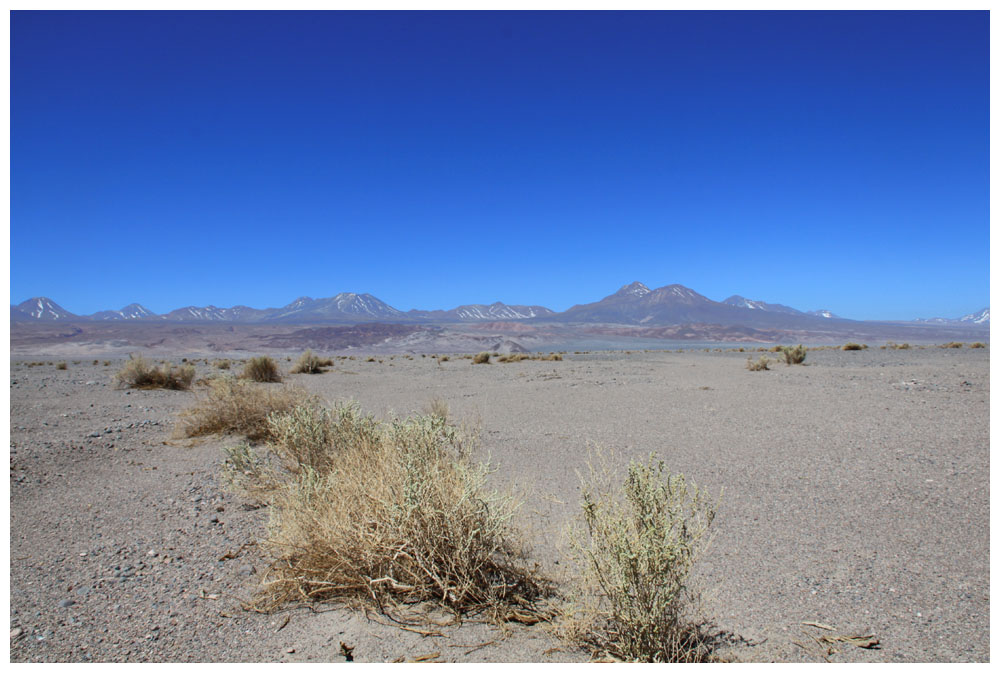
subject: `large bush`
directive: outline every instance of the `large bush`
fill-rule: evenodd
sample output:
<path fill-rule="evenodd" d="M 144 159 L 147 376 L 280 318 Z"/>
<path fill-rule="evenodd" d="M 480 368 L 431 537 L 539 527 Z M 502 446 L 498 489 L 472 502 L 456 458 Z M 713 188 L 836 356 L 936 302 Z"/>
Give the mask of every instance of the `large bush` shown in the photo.
<path fill-rule="evenodd" d="M 193 406 L 180 413 L 179 435 L 190 437 L 214 434 L 240 434 L 251 440 L 268 439 L 271 435 L 271 427 L 268 422 L 268 415 L 277 412 L 287 412 L 299 406 L 317 405 L 316 399 L 302 389 L 283 385 L 275 387 L 257 385 L 248 381 L 224 377 L 211 380 L 206 395 Z"/>
<path fill-rule="evenodd" d="M 258 466 L 243 473 L 264 488 L 271 515 L 266 546 L 275 560 L 258 606 L 268 610 L 290 601 L 333 600 L 372 604 L 378 608 L 429 600 L 457 613 L 484 612 L 496 621 L 523 615 L 547 590 L 546 585 L 526 563 L 526 550 L 512 521 L 518 502 L 486 487 L 490 467 L 469 458 L 470 440 L 437 414 L 382 422 L 360 412 L 356 405 L 345 404 L 332 409 L 306 406 L 269 417 L 271 464 L 266 473 Z"/>

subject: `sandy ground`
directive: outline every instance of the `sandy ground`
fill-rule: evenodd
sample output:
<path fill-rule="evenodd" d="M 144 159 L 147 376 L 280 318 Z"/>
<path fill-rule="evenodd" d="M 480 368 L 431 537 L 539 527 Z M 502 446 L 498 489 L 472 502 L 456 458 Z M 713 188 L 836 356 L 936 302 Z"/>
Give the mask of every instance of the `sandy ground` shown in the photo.
<path fill-rule="evenodd" d="M 931 349 L 809 352 L 807 365 L 753 373 L 744 369 L 745 354 L 692 352 L 568 353 L 563 361 L 472 366 L 467 360 L 382 355 L 381 361 L 343 360 L 326 374 L 287 377 L 329 399 L 353 398 L 378 415 L 419 411 L 436 397 L 448 402 L 452 417 L 480 426 L 483 453 L 499 466 L 496 485 L 512 484 L 530 491 L 519 522 L 535 536 L 535 557 L 547 570 L 559 571 L 559 532 L 578 509 L 578 469 L 583 469 L 591 445 L 617 449 L 623 458 L 657 452 L 671 467 L 716 493 L 724 489 L 713 544 L 699 563 L 698 578 L 707 595 L 704 612 L 729 637 L 728 658 L 753 661 L 989 661 L 989 349 Z M 357 661 L 388 661 L 434 654 L 442 661 L 581 661 L 587 658 L 540 627 L 514 626 L 507 635 L 473 622 L 428 637 L 379 624 L 376 618 L 332 606 L 266 615 L 243 610 L 239 603 L 253 594 L 266 563 L 252 542 L 262 534 L 267 510 L 253 510 L 223 487 L 218 474 L 227 438 L 192 443 L 170 439 L 177 412 L 193 403 L 198 393 L 117 390 L 109 380 L 121 361 L 28 367 L 20 356 L 11 362 L 10 581 L 11 661 L 342 661 L 340 642 L 350 645 Z M 801 623 L 819 621 L 846 635 L 874 634 L 882 646 L 872 651 L 841 644 L 830 654 L 809 637 L 827 633 Z M 199 375 L 219 373 L 201 362 Z"/>

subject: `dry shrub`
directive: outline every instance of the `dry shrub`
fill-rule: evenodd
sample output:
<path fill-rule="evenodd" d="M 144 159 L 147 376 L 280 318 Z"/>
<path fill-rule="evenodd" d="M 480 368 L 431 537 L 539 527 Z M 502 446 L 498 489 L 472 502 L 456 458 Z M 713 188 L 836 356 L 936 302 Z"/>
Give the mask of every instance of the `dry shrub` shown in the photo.
<path fill-rule="evenodd" d="M 450 409 L 448 403 L 439 398 L 434 398 L 429 404 L 426 411 L 428 415 L 438 418 L 445 422 L 448 421 Z"/>
<path fill-rule="evenodd" d="M 962 348 L 964 344 L 961 342 L 948 342 L 950 343 L 943 344 L 938 347 L 943 348 L 953 348 L 958 349 Z"/>
<path fill-rule="evenodd" d="M 69 367 L 68 366 L 66 362 L 60 362 L 56 364 L 56 369 L 61 370 L 65 370 Z"/>
<path fill-rule="evenodd" d="M 982 342 L 975 342 L 971 344 L 970 343 L 969 348 L 985 348 L 985 344 Z"/>
<path fill-rule="evenodd" d="M 843 345 L 841 350 L 848 351 L 855 351 L 862 350 L 863 346 L 860 344 L 852 342 Z"/>
<path fill-rule="evenodd" d="M 806 358 L 807 349 L 800 344 L 795 347 L 787 346 L 783 346 L 781 350 L 787 365 L 798 364 L 802 364 Z"/>
<path fill-rule="evenodd" d="M 682 475 L 668 473 L 663 462 L 651 455 L 646 463 L 630 461 L 623 488 L 605 458 L 598 453 L 598 465 L 588 464 L 589 474 L 583 481 L 582 524 L 570 529 L 571 548 L 579 571 L 580 584 L 568 607 L 564 624 L 565 634 L 597 655 L 609 655 L 620 660 L 648 662 L 699 662 L 711 659 L 710 640 L 697 613 L 698 598 L 687 580 L 695 560 L 708 542 L 707 533 L 716 513 L 716 504 Z"/>
<path fill-rule="evenodd" d="M 213 365 L 217 368 L 221 370 L 228 370 L 231 368 L 231 364 L 230 360 L 226 359 L 219 360 L 213 361 Z"/>
<path fill-rule="evenodd" d="M 246 379 L 257 382 L 281 382 L 281 376 L 277 364 L 271 357 L 265 356 L 259 356 L 250 359 L 244 366 L 243 371 L 240 375 L 240 378 Z"/>
<path fill-rule="evenodd" d="M 534 355 L 527 353 L 512 353 L 498 356 L 498 362 L 505 363 L 514 363 L 526 360 L 547 361 L 563 361 L 562 355 L 557 353 L 551 353 L 546 356 L 538 355 Z"/>
<path fill-rule="evenodd" d="M 267 421 L 269 415 L 276 412 L 287 412 L 299 406 L 317 405 L 316 399 L 304 390 L 290 386 L 272 387 L 262 387 L 248 381 L 226 377 L 210 380 L 207 395 L 192 407 L 182 411 L 178 431 L 182 436 L 191 437 L 213 434 L 240 434 L 254 441 L 271 437 L 271 429 Z"/>
<path fill-rule="evenodd" d="M 342 404 L 330 409 L 307 407 L 271 417 L 272 451 L 281 463 L 264 479 L 271 516 L 266 544 L 274 559 L 264 591 L 257 599 L 259 609 L 273 609 L 290 601 L 338 600 L 350 604 L 367 604 L 381 610 L 422 601 L 434 601 L 457 614 L 480 612 L 497 621 L 532 614 L 534 601 L 548 593 L 547 583 L 526 565 L 526 550 L 512 522 L 518 503 L 511 497 L 486 489 L 490 466 L 471 461 L 469 439 L 434 415 L 382 422 L 361 413 L 356 404 Z"/>
<path fill-rule="evenodd" d="M 746 362 L 746 368 L 750 371 L 764 371 L 769 370 L 769 366 L 770 361 L 767 357 L 762 355 L 755 363 L 749 356 Z"/>
<path fill-rule="evenodd" d="M 291 369 L 291 373 L 303 373 L 316 374 L 325 372 L 323 367 L 333 366 L 333 359 L 325 358 L 321 358 L 313 353 L 310 349 L 305 352 Z"/>
<path fill-rule="evenodd" d="M 123 368 L 115 374 L 114 381 L 117 386 L 144 389 L 152 389 L 161 388 L 175 390 L 185 390 L 189 389 L 194 378 L 195 368 L 190 365 L 175 367 L 166 362 L 157 368 L 140 355 L 133 354 Z"/>
<path fill-rule="evenodd" d="M 472 360 L 472 364 L 490 364 L 490 358 L 491 356 L 489 352 L 479 352 Z"/>

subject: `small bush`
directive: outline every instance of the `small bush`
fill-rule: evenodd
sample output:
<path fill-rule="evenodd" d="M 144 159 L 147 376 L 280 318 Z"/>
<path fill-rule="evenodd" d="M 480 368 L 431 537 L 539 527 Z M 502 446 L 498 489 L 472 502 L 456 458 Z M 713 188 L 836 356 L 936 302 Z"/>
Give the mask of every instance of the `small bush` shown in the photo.
<path fill-rule="evenodd" d="M 240 434 L 253 441 L 271 438 L 271 427 L 267 424 L 268 415 L 278 412 L 288 412 L 298 406 L 318 404 L 315 398 L 300 388 L 284 386 L 274 388 L 257 386 L 248 381 L 225 377 L 209 381 L 207 395 L 192 407 L 181 412 L 178 431 L 181 436 L 191 437 L 215 434 Z"/>
<path fill-rule="evenodd" d="M 291 370 L 291 373 L 304 373 L 315 374 L 324 372 L 323 367 L 333 366 L 333 360 L 328 358 L 321 358 L 315 355 L 311 350 L 307 350 L 298 360 Z"/>
<path fill-rule="evenodd" d="M 490 357 L 491 357 L 489 352 L 479 352 L 472 360 L 472 364 L 490 364 Z"/>
<path fill-rule="evenodd" d="M 217 369 L 224 370 L 228 370 L 231 368 L 231 364 L 230 360 L 226 359 L 220 359 L 222 360 L 217 360 L 212 363 Z"/>
<path fill-rule="evenodd" d="M 245 365 L 242 372 L 240 378 L 246 379 L 257 382 L 281 382 L 281 377 L 277 364 L 271 357 L 265 356 L 252 357 Z"/>
<path fill-rule="evenodd" d="M 56 369 L 61 370 L 65 370 L 69 367 L 68 366 L 66 362 L 60 362 L 56 364 Z"/>
<path fill-rule="evenodd" d="M 971 344 L 970 343 L 969 348 L 985 348 L 985 344 L 982 342 L 975 342 Z"/>
<path fill-rule="evenodd" d="M 806 358 L 807 354 L 807 349 L 800 344 L 796 347 L 786 346 L 782 347 L 781 351 L 784 357 L 786 365 L 798 364 L 802 364 Z"/>
<path fill-rule="evenodd" d="M 630 461 L 623 489 L 606 463 L 596 468 L 591 464 L 589 477 L 583 480 L 582 524 L 570 530 L 570 539 L 581 580 L 565 621 L 568 634 L 595 654 L 609 654 L 621 660 L 647 662 L 696 662 L 710 660 L 709 642 L 694 614 L 697 599 L 688 582 L 690 570 L 707 541 L 707 532 L 716 514 L 716 504 L 682 475 L 668 473 L 663 462 L 651 455 L 646 463 Z"/>
<path fill-rule="evenodd" d="M 863 349 L 862 345 L 854 342 L 850 342 L 843 345 L 841 350 L 848 351 L 858 351 Z"/>
<path fill-rule="evenodd" d="M 189 365 L 175 367 L 167 363 L 155 367 L 140 355 L 131 355 L 129 360 L 122 369 L 115 374 L 114 381 L 118 387 L 127 387 L 141 389 L 154 389 L 159 388 L 177 390 L 185 390 L 189 389 L 194 378 L 195 368 Z"/>
<path fill-rule="evenodd" d="M 964 344 L 961 342 L 948 342 L 950 343 L 943 344 L 938 347 L 943 348 L 951 348 L 958 349 L 962 348 Z"/>
<path fill-rule="evenodd" d="M 751 371 L 762 371 L 769 370 L 769 365 L 770 361 L 767 357 L 762 355 L 755 363 L 749 356 L 746 363 L 746 368 Z"/>
<path fill-rule="evenodd" d="M 264 593 L 257 598 L 257 607 L 270 610 L 290 601 L 334 601 L 368 604 L 380 610 L 421 601 L 433 601 L 456 614 L 478 612 L 498 621 L 532 612 L 534 601 L 548 593 L 547 583 L 526 565 L 526 549 L 511 522 L 518 502 L 485 487 L 490 466 L 471 462 L 469 439 L 435 415 L 382 422 L 361 413 L 355 404 L 345 404 L 332 409 L 304 408 L 270 418 L 273 454 L 284 465 L 258 481 L 266 486 L 271 515 L 266 546 L 274 560 Z M 261 470 L 247 469 L 252 476 Z"/>
<path fill-rule="evenodd" d="M 435 398 L 429 403 L 427 410 L 427 414 L 431 416 L 439 419 L 443 422 L 447 422 L 449 417 L 449 405 L 443 400 L 439 398 Z"/>

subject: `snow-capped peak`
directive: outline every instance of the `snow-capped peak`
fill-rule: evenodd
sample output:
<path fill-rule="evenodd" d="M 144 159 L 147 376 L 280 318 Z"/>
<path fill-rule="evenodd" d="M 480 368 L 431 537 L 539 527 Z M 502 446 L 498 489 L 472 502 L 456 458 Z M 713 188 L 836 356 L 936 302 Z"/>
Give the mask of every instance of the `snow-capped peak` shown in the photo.
<path fill-rule="evenodd" d="M 971 322 L 975 324 L 982 324 L 990 322 L 990 310 L 988 306 L 980 311 L 975 313 L 969 314 L 960 318 L 959 322 Z"/>
<path fill-rule="evenodd" d="M 721 302 L 733 306 L 757 310 L 767 310 L 765 303 L 760 301 L 752 300 L 746 298 L 738 295 L 735 295 Z"/>
<path fill-rule="evenodd" d="M 50 299 L 46 297 L 33 297 L 20 304 L 17 308 L 36 320 L 55 320 L 75 317 L 67 311 Z"/>
<path fill-rule="evenodd" d="M 651 291 L 648 287 L 639 281 L 635 281 L 620 288 L 616 294 L 621 295 L 630 295 L 640 297 L 644 296 L 650 293 Z"/>

